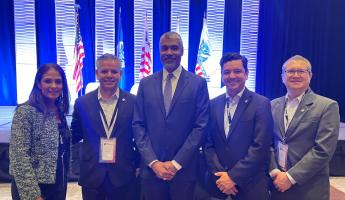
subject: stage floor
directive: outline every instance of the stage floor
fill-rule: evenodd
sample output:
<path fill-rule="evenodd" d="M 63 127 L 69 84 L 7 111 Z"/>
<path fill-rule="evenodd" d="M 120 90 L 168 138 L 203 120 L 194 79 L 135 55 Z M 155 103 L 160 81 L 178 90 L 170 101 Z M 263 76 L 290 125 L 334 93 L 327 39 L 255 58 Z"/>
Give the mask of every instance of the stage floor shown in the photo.
<path fill-rule="evenodd" d="M 330 200 L 344 200 L 345 198 L 345 177 L 330 177 L 331 188 L 330 192 L 331 192 Z M 68 184 L 67 195 L 66 199 L 69 200 L 78 200 L 82 199 L 81 191 L 81 187 L 76 183 L 75 182 L 71 182 L 69 183 Z M 1 200 L 11 200 L 10 188 L 10 184 L 8 183 L 0 183 L 0 188 Z"/>

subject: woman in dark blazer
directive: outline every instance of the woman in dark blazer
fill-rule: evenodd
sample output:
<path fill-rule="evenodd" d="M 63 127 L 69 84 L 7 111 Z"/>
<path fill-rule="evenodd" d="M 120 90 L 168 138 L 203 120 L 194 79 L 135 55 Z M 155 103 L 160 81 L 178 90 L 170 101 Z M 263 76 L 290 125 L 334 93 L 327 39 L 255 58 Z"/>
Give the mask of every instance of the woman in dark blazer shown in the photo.
<path fill-rule="evenodd" d="M 67 125 L 65 116 L 68 112 L 69 108 L 69 95 L 66 77 L 64 71 L 59 65 L 51 63 L 42 65 L 36 73 L 34 85 L 27 102 L 21 104 L 17 107 L 14 115 L 11 129 L 10 148 L 10 173 L 13 177 L 11 189 L 13 199 L 26 199 L 30 200 L 53 199 L 65 199 L 67 186 L 67 171 L 69 162 L 70 148 L 70 133 Z"/>

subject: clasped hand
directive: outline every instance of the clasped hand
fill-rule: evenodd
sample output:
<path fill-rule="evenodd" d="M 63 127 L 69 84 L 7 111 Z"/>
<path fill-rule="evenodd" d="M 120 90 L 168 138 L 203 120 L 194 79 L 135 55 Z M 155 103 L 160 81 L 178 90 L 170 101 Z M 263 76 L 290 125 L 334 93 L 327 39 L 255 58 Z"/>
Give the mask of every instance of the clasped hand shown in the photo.
<path fill-rule="evenodd" d="M 236 184 L 230 177 L 227 172 L 218 172 L 214 175 L 219 177 L 216 182 L 217 187 L 224 193 L 228 195 L 235 195 L 239 192 L 238 191 L 236 187 Z"/>
<path fill-rule="evenodd" d="M 276 173 L 272 178 L 273 178 L 273 183 L 278 191 L 283 192 L 284 192 L 289 189 L 292 185 L 292 184 L 287 175 L 286 176 L 286 172 L 278 172 L 280 173 Z"/>
<path fill-rule="evenodd" d="M 171 161 L 162 162 L 158 161 L 157 161 L 152 164 L 152 168 L 158 178 L 165 180 L 169 180 L 173 179 L 177 172 L 177 170 L 174 165 L 173 165 Z"/>

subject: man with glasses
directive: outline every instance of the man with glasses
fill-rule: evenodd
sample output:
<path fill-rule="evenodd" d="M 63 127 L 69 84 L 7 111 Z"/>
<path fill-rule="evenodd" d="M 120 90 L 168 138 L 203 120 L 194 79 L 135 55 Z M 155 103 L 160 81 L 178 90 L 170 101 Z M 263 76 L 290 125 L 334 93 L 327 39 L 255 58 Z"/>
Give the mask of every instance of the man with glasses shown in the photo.
<path fill-rule="evenodd" d="M 273 123 L 269 99 L 251 91 L 245 87 L 245 83 L 248 78 L 247 58 L 237 53 L 226 53 L 220 60 L 222 81 L 226 87 L 226 94 L 222 94 L 211 101 L 210 108 L 210 123 L 206 145 L 204 149 L 209 171 L 208 189 L 212 196 L 218 198 L 227 199 L 231 198 L 237 200 L 268 199 L 269 195 L 268 190 L 268 179 L 267 175 L 270 153 L 270 149 L 273 130 Z"/>
<path fill-rule="evenodd" d="M 329 162 L 335 150 L 339 132 L 339 108 L 337 102 L 328 98 L 315 94 L 309 87 L 312 76 L 311 65 L 307 59 L 301 56 L 297 55 L 287 60 L 283 65 L 282 70 L 282 80 L 287 90 L 287 94 L 272 101 L 272 112 L 274 120 L 274 150 L 272 154 L 270 170 L 270 175 L 273 181 L 272 193 L 272 199 L 287 200 L 295 199 L 304 200 L 329 200 Z"/>

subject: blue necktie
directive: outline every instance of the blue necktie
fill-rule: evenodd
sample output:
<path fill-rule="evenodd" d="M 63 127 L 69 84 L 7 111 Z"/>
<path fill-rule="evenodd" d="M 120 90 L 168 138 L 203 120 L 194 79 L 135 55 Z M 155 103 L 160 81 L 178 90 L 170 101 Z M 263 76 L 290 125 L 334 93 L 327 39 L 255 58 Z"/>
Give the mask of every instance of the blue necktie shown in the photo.
<path fill-rule="evenodd" d="M 174 75 L 171 73 L 170 72 L 167 76 L 165 85 L 164 90 L 164 102 L 166 114 L 167 114 L 170 108 L 171 101 L 172 99 L 172 90 L 171 79 L 172 79 Z"/>

